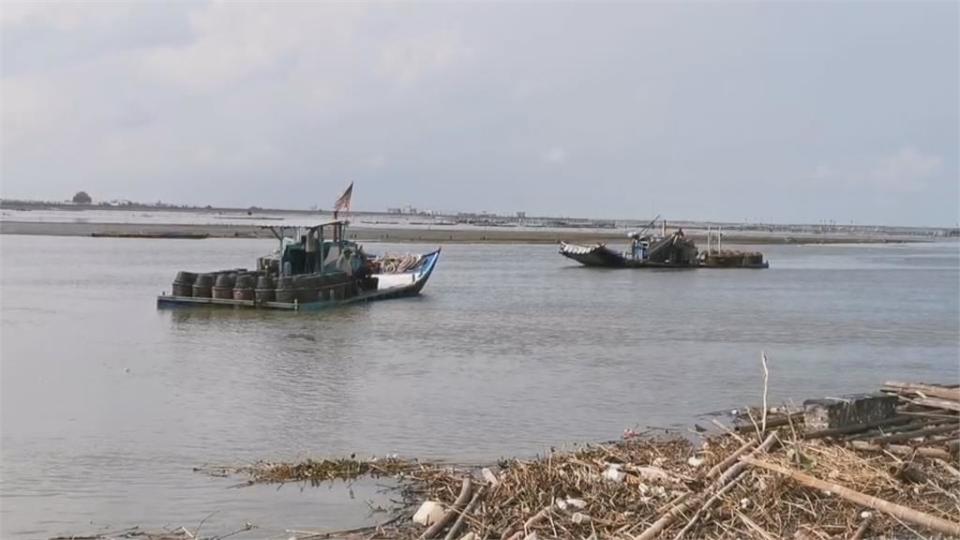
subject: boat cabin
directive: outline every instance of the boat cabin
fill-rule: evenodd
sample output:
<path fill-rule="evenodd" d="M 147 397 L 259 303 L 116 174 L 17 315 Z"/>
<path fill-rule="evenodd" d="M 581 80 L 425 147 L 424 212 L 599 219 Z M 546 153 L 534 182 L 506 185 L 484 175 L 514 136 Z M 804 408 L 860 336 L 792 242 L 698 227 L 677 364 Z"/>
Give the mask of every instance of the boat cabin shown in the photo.
<path fill-rule="evenodd" d="M 346 221 L 337 220 L 308 227 L 267 227 L 279 241 L 280 245 L 276 256 L 260 258 L 260 269 L 282 276 L 292 276 L 310 274 L 343 273 L 353 275 L 362 270 L 367 258 L 362 249 L 357 243 L 346 240 Z"/>

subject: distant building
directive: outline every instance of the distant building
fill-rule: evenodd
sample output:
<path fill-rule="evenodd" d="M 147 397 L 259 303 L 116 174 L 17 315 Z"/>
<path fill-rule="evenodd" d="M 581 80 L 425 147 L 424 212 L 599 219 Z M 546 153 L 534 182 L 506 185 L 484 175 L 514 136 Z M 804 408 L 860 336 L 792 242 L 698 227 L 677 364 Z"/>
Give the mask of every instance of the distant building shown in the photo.
<path fill-rule="evenodd" d="M 89 194 L 84 191 L 79 191 L 73 196 L 72 201 L 75 204 L 92 204 L 92 199 Z"/>
<path fill-rule="evenodd" d="M 410 205 L 400 208 L 387 208 L 387 214 L 398 214 L 415 215 L 428 214 L 428 211 L 422 211 L 417 208 Z"/>

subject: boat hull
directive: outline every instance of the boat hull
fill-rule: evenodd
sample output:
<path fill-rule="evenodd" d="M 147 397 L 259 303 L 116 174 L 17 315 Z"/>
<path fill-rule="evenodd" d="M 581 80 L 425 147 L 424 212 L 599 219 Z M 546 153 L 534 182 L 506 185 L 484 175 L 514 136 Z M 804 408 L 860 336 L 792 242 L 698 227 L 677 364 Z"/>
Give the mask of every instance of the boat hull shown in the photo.
<path fill-rule="evenodd" d="M 749 263 L 743 262 L 735 264 L 719 263 L 710 258 L 679 263 L 632 259 L 624 257 L 622 253 L 612 250 L 601 244 L 586 246 L 561 242 L 559 253 L 564 256 L 588 267 L 620 268 L 659 269 L 694 269 L 698 268 L 713 269 L 765 269 L 769 267 L 769 262 Z"/>
<path fill-rule="evenodd" d="M 698 268 L 697 264 L 661 262 L 631 259 L 625 257 L 620 253 L 610 249 L 601 244 L 593 246 L 584 246 L 573 244 L 561 243 L 560 254 L 566 257 L 576 261 L 585 266 L 594 267 L 617 268 L 673 268 L 677 269 L 692 268 Z"/>

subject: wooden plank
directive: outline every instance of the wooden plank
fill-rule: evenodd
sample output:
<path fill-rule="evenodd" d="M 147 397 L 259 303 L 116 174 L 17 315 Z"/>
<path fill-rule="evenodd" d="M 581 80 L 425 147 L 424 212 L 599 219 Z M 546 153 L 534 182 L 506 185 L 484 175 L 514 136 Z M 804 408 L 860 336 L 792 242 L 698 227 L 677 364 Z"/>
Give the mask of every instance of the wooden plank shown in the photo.
<path fill-rule="evenodd" d="M 914 418 L 907 416 L 898 416 L 893 418 L 860 425 L 851 426 L 843 428 L 838 428 L 805 432 L 802 436 L 803 439 L 813 439 L 855 433 L 884 426 L 904 424 L 913 421 Z"/>
<path fill-rule="evenodd" d="M 751 457 L 746 456 L 741 458 L 742 462 L 779 473 L 807 487 L 832 493 L 844 499 L 859 505 L 866 506 L 901 519 L 950 536 L 960 536 L 960 523 L 947 520 L 875 497 L 858 492 L 836 483 L 824 481 L 798 471 L 785 468 L 775 464 L 762 461 Z"/>
<path fill-rule="evenodd" d="M 960 430 L 960 424 L 951 424 L 951 425 L 932 427 L 922 429 L 914 431 L 882 436 L 871 439 L 869 441 L 878 444 L 887 444 L 895 442 L 906 441 L 915 438 L 947 433 L 954 431 Z"/>
<path fill-rule="evenodd" d="M 920 456 L 944 459 L 951 459 L 951 455 L 948 451 L 939 448 L 919 447 L 892 444 L 886 445 L 879 445 L 870 443 L 866 441 L 854 441 L 850 444 L 854 449 L 863 451 L 874 452 L 888 451 L 894 454 L 908 456 L 915 454 Z"/>
<path fill-rule="evenodd" d="M 928 407 L 950 410 L 960 412 L 960 402 L 939 398 L 906 398 L 901 396 L 901 398 L 911 403 Z"/>
<path fill-rule="evenodd" d="M 848 441 L 869 439 L 881 435 L 887 435 L 895 433 L 919 430 L 929 426 L 940 425 L 949 422 L 942 419 L 919 419 L 915 421 L 907 424 L 878 428 L 882 432 L 878 434 L 864 433 L 844 438 Z"/>
<path fill-rule="evenodd" d="M 768 430 L 774 427 L 779 427 L 788 425 L 792 422 L 796 424 L 802 422 L 804 413 L 800 411 L 772 418 L 768 417 L 766 426 Z M 738 424 L 733 427 L 737 431 L 752 431 L 755 429 L 753 423 L 748 424 Z"/>
<path fill-rule="evenodd" d="M 940 398 L 949 400 L 960 401 L 960 388 L 943 387 L 941 386 L 918 383 L 909 383 L 893 381 L 888 381 L 884 383 L 884 390 L 889 389 L 898 392 L 903 392 L 915 394 L 922 394 L 927 397 Z"/>

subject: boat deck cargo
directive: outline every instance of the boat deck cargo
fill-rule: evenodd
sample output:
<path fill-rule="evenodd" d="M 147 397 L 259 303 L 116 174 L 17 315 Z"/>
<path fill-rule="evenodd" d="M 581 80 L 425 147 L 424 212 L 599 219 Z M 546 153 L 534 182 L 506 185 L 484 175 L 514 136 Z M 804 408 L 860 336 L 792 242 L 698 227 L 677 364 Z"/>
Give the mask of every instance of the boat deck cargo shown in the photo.
<path fill-rule="evenodd" d="M 345 239 L 346 221 L 333 221 L 305 229 L 290 227 L 268 227 L 281 244 L 275 253 L 259 259 L 256 270 L 231 269 L 202 273 L 182 271 L 177 274 L 169 294 L 161 294 L 157 299 L 158 307 L 219 306 L 241 308 L 287 310 L 317 310 L 341 305 L 417 295 L 426 284 L 439 259 L 440 249 L 419 255 L 373 257 L 366 254 L 360 245 Z"/>

